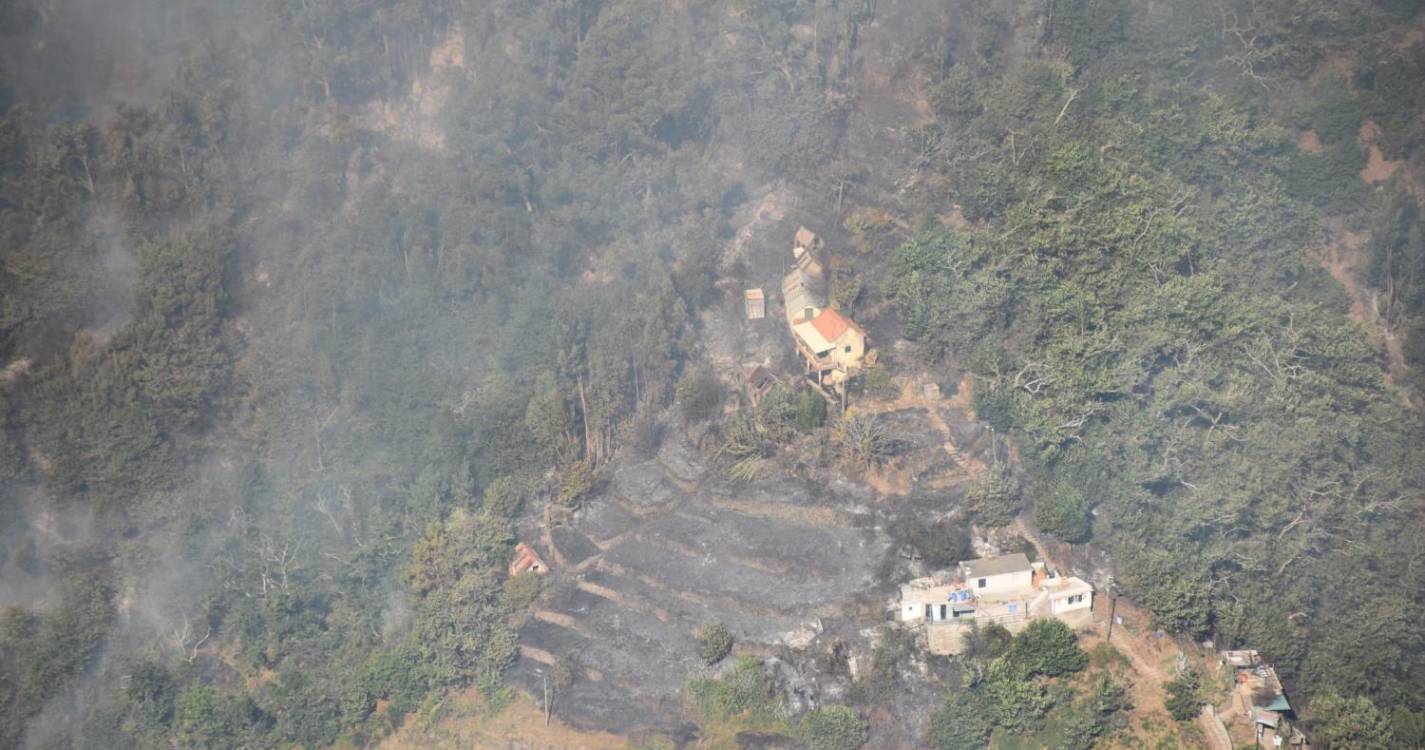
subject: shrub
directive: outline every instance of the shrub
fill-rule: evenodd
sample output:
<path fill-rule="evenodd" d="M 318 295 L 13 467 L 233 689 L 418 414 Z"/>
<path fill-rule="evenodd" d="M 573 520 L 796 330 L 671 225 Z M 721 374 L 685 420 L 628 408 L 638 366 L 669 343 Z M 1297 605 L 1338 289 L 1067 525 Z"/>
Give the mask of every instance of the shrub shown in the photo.
<path fill-rule="evenodd" d="M 1078 644 L 1076 636 L 1063 622 L 1055 619 L 1040 619 L 1032 621 L 1014 640 L 1009 651 L 1010 657 L 1027 670 L 1032 675 L 1059 676 L 1079 672 L 1088 665 L 1088 655 Z"/>
<path fill-rule="evenodd" d="M 825 400 L 819 395 L 810 389 L 805 389 L 799 394 L 796 413 L 796 420 L 798 428 L 805 432 L 809 432 L 822 426 L 825 422 L 827 411 Z"/>
<path fill-rule="evenodd" d="M 863 389 L 869 396 L 884 398 L 894 398 L 898 393 L 898 389 L 890 371 L 884 360 L 868 366 L 864 369 L 863 382 Z"/>
<path fill-rule="evenodd" d="M 1196 671 L 1189 669 L 1164 685 L 1166 693 L 1165 704 L 1173 718 L 1179 721 L 1190 721 L 1198 715 L 1203 702 L 1199 696 L 1200 684 L 1200 677 Z"/>
<path fill-rule="evenodd" d="M 855 710 L 846 706 L 835 705 L 814 709 L 803 716 L 798 729 L 798 733 L 809 750 L 856 750 L 865 744 L 868 734 L 868 722 Z"/>
<path fill-rule="evenodd" d="M 762 399 L 758 406 L 759 419 L 766 428 L 779 439 L 788 435 L 797 425 L 799 403 L 795 395 L 779 384 L 773 386 Z"/>
<path fill-rule="evenodd" d="M 719 720 L 751 713 L 758 713 L 770 716 L 774 707 L 772 687 L 759 660 L 751 656 L 743 656 L 732 669 L 720 679 L 703 679 L 690 681 L 685 692 L 696 711 L 706 720 Z"/>
<path fill-rule="evenodd" d="M 720 623 L 714 622 L 703 627 L 696 636 L 700 646 L 700 655 L 704 662 L 710 665 L 715 664 L 725 658 L 731 650 L 734 643 L 734 637 L 730 630 Z"/>
<path fill-rule="evenodd" d="M 945 568 L 971 556 L 973 549 L 967 523 L 960 518 L 953 518 L 926 525 L 916 523 L 909 535 L 909 542 L 920 554 L 925 565 L 934 569 Z"/>
<path fill-rule="evenodd" d="M 524 609 L 538 599 L 542 586 L 542 576 L 532 571 L 524 571 L 505 580 L 503 595 L 505 608 L 514 611 Z"/>
<path fill-rule="evenodd" d="M 995 467 L 981 477 L 965 491 L 965 507 L 981 523 L 987 526 L 1004 526 L 1009 524 L 1018 513 L 1021 506 L 1021 497 L 1019 485 L 1006 466 L 1001 465 Z"/>

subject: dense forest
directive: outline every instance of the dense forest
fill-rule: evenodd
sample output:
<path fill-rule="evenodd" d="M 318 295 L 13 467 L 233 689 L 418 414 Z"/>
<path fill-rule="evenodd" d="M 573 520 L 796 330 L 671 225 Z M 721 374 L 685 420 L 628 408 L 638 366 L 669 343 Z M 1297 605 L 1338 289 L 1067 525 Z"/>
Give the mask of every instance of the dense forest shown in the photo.
<path fill-rule="evenodd" d="M 800 193 L 857 246 L 835 262 L 847 303 L 906 341 L 885 368 L 926 367 L 951 384 L 968 374 L 977 416 L 1011 439 L 1024 490 L 979 492 L 966 505 L 983 526 L 1020 516 L 1046 535 L 1110 560 L 1124 591 L 1173 635 L 1262 650 L 1278 668 L 1323 748 L 1425 747 L 1425 426 L 1420 409 L 1425 391 L 1425 5 L 1418 0 L 956 1 L 934 8 L 885 0 L 549 0 L 281 0 L 253 3 L 0 2 L 0 647 L 0 747 L 364 747 L 439 711 L 444 694 L 473 685 L 493 704 L 512 699 L 504 677 L 518 650 L 508 616 L 539 593 L 506 572 L 518 520 L 581 501 L 622 453 L 648 450 L 670 410 L 736 438 L 739 418 L 722 416 L 726 384 L 708 376 L 708 312 L 739 307 L 750 265 L 731 251 L 745 211 L 772 183 Z M 1013 683 L 1083 669 L 1084 655 L 1040 632 L 1074 669 L 1041 663 L 1018 640 L 985 647 L 983 684 L 947 702 L 934 728 L 973 701 L 999 701 L 1000 729 L 1017 730 Z M 817 401 L 780 401 L 787 433 L 845 430 Z M 1102 681 L 1071 703 L 1086 718 L 1122 710 L 1121 689 Z M 985 746 L 984 732 L 935 732 L 882 745 Z M 863 37 L 877 22 L 896 28 L 895 49 L 869 62 Z M 855 713 L 821 708 L 804 725 L 860 727 Z M 912 116 L 878 117 L 876 96 L 913 98 Z M 1087 719 L 1074 747 L 1090 747 L 1109 724 Z M 720 701 L 736 691 L 700 681 Z"/>

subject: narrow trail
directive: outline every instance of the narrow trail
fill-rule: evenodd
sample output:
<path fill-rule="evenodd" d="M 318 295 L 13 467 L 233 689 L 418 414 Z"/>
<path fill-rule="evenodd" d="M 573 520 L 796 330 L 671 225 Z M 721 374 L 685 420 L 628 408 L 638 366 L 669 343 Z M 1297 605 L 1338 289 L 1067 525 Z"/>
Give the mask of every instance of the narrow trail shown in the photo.
<path fill-rule="evenodd" d="M 1130 691 L 1134 707 L 1134 713 L 1143 716 L 1167 713 L 1163 684 L 1171 678 L 1156 665 L 1157 658 L 1147 653 L 1138 636 L 1123 626 L 1115 626 L 1113 639 L 1109 641 L 1110 606 L 1103 595 L 1094 597 L 1093 616 L 1091 623 L 1092 634 L 1084 645 L 1093 645 L 1102 640 L 1107 642 L 1127 659 L 1136 676 Z M 1061 567 L 1048 552 L 1048 548 L 1036 534 L 1023 523 L 1022 519 L 1015 519 L 1010 528 L 1032 544 L 1041 559 L 1052 567 Z M 1126 619 L 1143 620 L 1144 616 L 1130 603 L 1119 596 L 1118 613 Z M 1230 742 L 1225 747 L 1230 750 Z"/>
<path fill-rule="evenodd" d="M 1348 316 L 1362 327 L 1368 341 L 1385 354 L 1387 362 L 1386 379 L 1392 383 L 1402 383 L 1407 370 L 1402 341 L 1389 327 L 1377 311 L 1371 292 L 1363 288 L 1357 279 L 1357 270 L 1365 258 L 1368 234 L 1347 230 L 1338 218 L 1327 221 L 1330 239 L 1319 255 L 1319 262 L 1344 289 L 1350 301 Z"/>
<path fill-rule="evenodd" d="M 1197 722 L 1202 729 L 1211 750 L 1232 750 L 1233 744 L 1225 726 L 1217 714 L 1216 710 L 1211 704 L 1203 705 L 1202 711 L 1197 718 Z"/>

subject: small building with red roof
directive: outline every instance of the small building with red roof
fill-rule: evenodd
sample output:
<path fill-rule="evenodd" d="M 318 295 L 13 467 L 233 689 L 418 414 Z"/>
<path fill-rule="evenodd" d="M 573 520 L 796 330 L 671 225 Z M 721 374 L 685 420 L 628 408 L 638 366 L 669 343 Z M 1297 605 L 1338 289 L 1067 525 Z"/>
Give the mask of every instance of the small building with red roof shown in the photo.
<path fill-rule="evenodd" d="M 548 570 L 548 566 L 535 550 L 523 541 L 515 546 L 515 556 L 508 567 L 508 575 L 515 576 L 528 570 L 538 574 L 545 574 Z"/>

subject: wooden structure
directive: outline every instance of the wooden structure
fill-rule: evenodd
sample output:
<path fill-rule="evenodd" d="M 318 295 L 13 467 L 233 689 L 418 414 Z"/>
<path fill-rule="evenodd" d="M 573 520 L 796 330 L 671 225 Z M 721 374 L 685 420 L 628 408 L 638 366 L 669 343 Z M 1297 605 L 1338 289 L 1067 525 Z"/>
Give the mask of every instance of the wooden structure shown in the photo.
<path fill-rule="evenodd" d="M 754 407 L 759 406 L 762 400 L 775 387 L 783 384 L 779 377 L 765 366 L 757 365 L 747 372 L 745 381 L 748 399 Z"/>
<path fill-rule="evenodd" d="M 765 296 L 761 288 L 745 289 L 744 296 L 745 310 L 747 319 L 752 320 L 759 320 L 765 318 Z"/>

